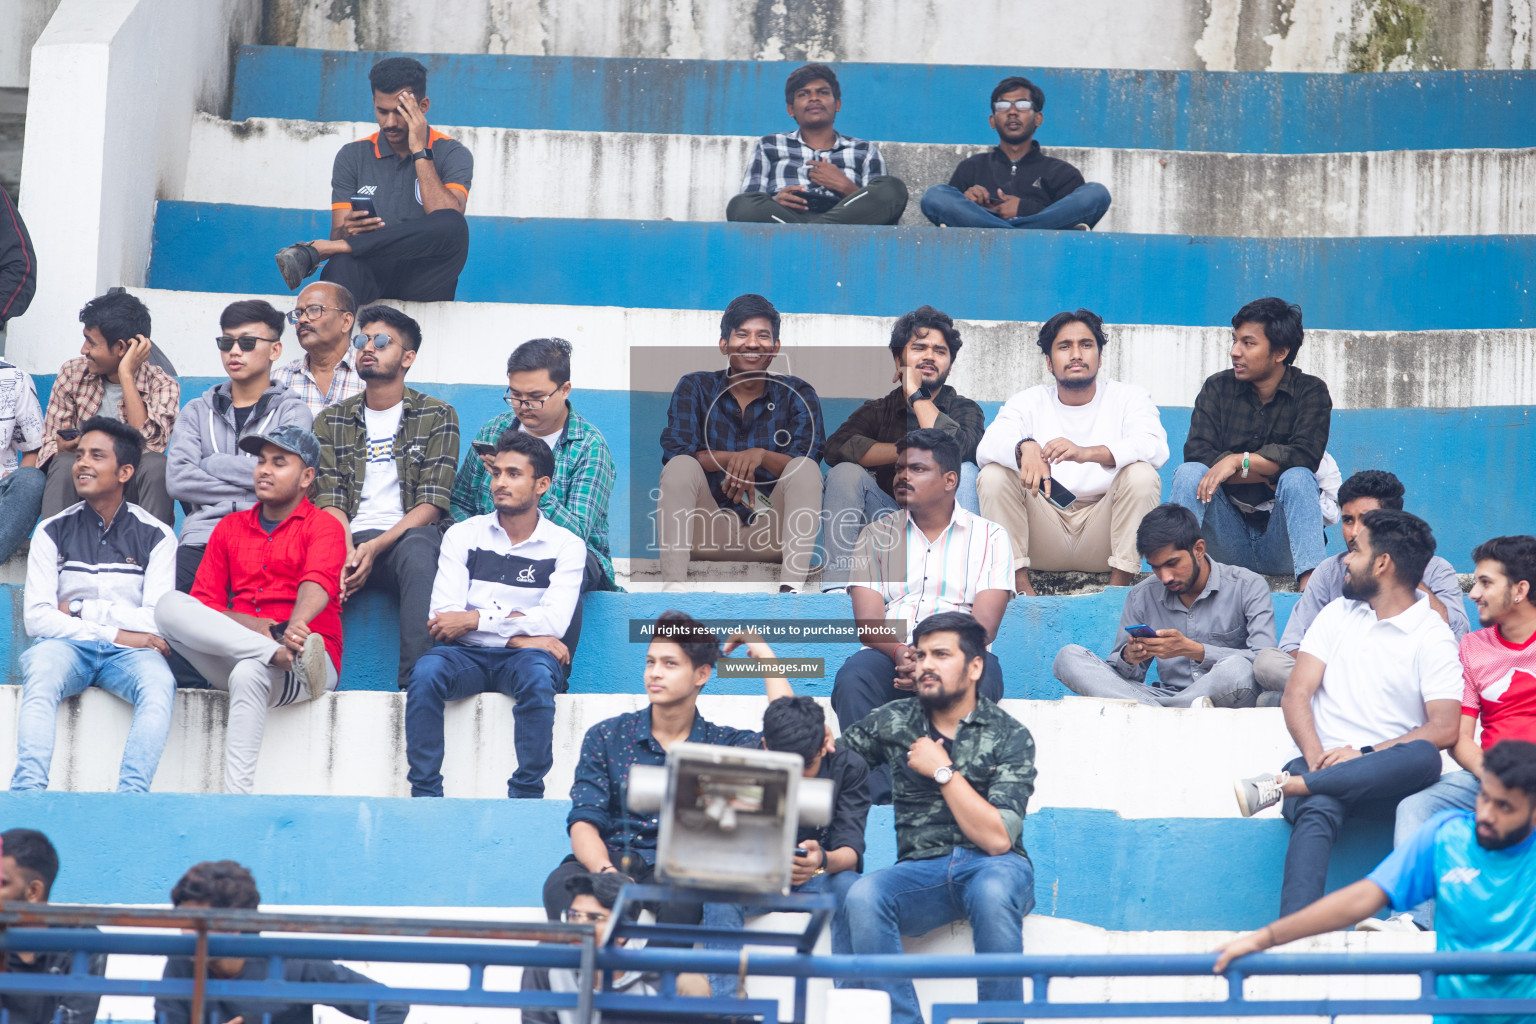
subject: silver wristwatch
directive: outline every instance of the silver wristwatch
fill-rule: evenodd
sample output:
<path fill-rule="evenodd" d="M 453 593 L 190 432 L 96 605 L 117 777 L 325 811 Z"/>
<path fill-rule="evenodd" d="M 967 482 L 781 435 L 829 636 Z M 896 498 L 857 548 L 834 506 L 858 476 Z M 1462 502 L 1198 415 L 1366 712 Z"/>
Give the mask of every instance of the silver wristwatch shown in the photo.
<path fill-rule="evenodd" d="M 83 599 L 76 598 L 70 601 L 67 606 L 70 616 L 78 618 L 82 616 L 83 608 Z"/>
<path fill-rule="evenodd" d="M 932 778 L 938 785 L 942 786 L 948 783 L 955 774 L 953 765 L 947 765 L 937 768 Z"/>

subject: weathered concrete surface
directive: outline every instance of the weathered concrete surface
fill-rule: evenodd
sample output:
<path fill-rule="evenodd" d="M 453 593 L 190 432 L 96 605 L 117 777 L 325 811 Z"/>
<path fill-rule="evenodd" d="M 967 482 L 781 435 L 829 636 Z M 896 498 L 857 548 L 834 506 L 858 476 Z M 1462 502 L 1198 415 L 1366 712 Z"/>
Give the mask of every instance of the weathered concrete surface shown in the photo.
<path fill-rule="evenodd" d="M 931 0 L 792 0 L 771 5 L 753 0 L 683 0 L 665 3 L 600 0 L 560 4 L 464 4 L 455 0 L 361 0 L 343 5 L 326 0 L 275 0 L 267 3 L 263 40 L 269 44 L 331 49 L 679 58 L 1017 64 L 1035 66 L 1297 71 L 1366 71 L 1420 68 L 1520 68 L 1532 66 L 1532 4 L 1527 0 L 1426 0 L 1304 0 L 1274 5 L 1215 0 L 1196 5 L 1180 0 L 1128 3 L 1117 0 L 982 0 L 959 9 Z"/>
<path fill-rule="evenodd" d="M 1399 151 L 1294 155 L 1052 147 L 1048 152 L 1079 167 L 1086 179 L 1105 183 L 1115 200 L 1098 231 L 1215 236 L 1407 236 L 1536 233 L 1536 149 Z M 470 148 L 477 162 L 469 212 L 482 216 L 718 221 L 740 185 L 755 139 L 746 137 L 590 132 L 437 126 Z M 193 125 L 185 184 L 180 198 L 190 201 L 284 207 L 329 207 L 331 164 L 338 146 L 373 133 L 377 126 L 364 122 L 301 122 L 259 117 L 236 123 L 200 114 Z M 948 181 L 956 163 L 980 148 L 936 144 L 882 143 L 889 170 L 907 183 L 911 197 L 902 224 L 926 225 L 918 200 L 927 186 Z"/>
<path fill-rule="evenodd" d="M 0 89 L 12 88 L 27 89 L 31 65 L 31 49 L 42 33 L 49 19 L 61 0 L 5 0 L 0 6 Z"/>

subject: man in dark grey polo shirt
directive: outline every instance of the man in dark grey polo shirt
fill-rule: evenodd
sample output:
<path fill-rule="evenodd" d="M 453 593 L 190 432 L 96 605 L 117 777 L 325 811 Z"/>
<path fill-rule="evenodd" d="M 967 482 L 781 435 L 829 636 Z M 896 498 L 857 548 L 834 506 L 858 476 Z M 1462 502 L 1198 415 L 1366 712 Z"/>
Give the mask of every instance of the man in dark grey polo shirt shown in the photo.
<path fill-rule="evenodd" d="M 473 156 L 465 146 L 431 128 L 427 121 L 426 68 L 411 57 L 392 57 L 377 62 L 369 73 L 379 133 L 344 146 L 335 159 L 332 181 L 332 229 L 330 238 L 287 246 L 275 255 L 287 287 L 295 289 L 324 262 L 321 280 L 339 283 L 351 291 L 361 307 L 382 297 L 420 301 L 451 301 L 468 252 L 468 227 L 463 215 L 473 172 Z"/>
<path fill-rule="evenodd" d="M 1057 678 L 1073 692 L 1085 696 L 1130 699 L 1154 706 L 1253 707 L 1258 694 L 1252 667 L 1257 653 L 1272 645 L 1276 634 L 1272 601 L 1266 581 L 1250 570 L 1217 562 L 1207 555 L 1198 522 L 1190 510 L 1170 502 L 1147 512 L 1137 531 L 1137 549 L 1153 569 L 1153 575 L 1130 589 L 1125 603 L 1113 652 L 1107 661 L 1078 645 L 1068 645 L 1059 652 L 1052 668 Z M 1147 667 L 1156 658 L 1159 683 L 1146 684 Z M 1156 633 L 1152 636 L 1132 636 L 1127 630 L 1144 624 Z"/>

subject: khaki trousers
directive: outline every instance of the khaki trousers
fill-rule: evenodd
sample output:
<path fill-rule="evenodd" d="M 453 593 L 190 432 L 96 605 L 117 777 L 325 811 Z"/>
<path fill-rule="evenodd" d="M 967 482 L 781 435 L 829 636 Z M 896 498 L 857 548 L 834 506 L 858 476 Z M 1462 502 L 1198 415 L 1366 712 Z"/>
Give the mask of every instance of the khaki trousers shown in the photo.
<path fill-rule="evenodd" d="M 1155 469 L 1143 461 L 1122 467 L 1114 476 L 1109 491 L 1097 500 L 1076 502 L 1064 511 L 1051 503 L 1036 490 L 1026 492 L 1016 470 L 994 462 L 982 467 L 978 479 L 978 496 L 982 516 L 1006 528 L 1012 543 L 1015 569 L 1032 568 L 1050 571 L 1103 572 L 1113 568 L 1132 573 L 1140 571 L 1142 558 L 1136 547 L 1136 531 L 1144 515 L 1159 504 L 1162 484 Z"/>

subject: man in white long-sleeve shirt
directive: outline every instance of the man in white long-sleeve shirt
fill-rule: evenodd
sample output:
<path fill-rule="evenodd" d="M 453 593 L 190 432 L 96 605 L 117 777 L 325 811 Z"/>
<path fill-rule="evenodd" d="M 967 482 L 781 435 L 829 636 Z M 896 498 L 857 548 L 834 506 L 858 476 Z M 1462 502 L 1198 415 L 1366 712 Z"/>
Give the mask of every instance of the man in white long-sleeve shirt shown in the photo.
<path fill-rule="evenodd" d="M 1056 383 L 1032 387 L 1011 398 L 985 433 L 977 450 L 979 503 L 983 517 L 1004 526 L 1012 542 L 1016 592 L 1033 597 L 1028 569 L 1110 572 L 1110 586 L 1128 586 L 1142 563 L 1134 541 L 1141 518 L 1160 502 L 1161 484 L 1156 471 L 1168 458 L 1167 437 L 1151 395 L 1144 389 L 1098 376 L 1106 341 L 1101 318 L 1087 309 L 1057 313 L 1043 325 L 1037 341 Z M 1063 507 L 1062 487 L 1072 496 Z"/>
<path fill-rule="evenodd" d="M 444 703 L 486 692 L 502 692 L 514 698 L 516 770 L 508 782 L 509 798 L 542 798 L 544 777 L 551 767 L 555 693 L 565 691 L 564 666 L 571 656 L 561 640 L 577 607 L 586 559 L 585 541 L 539 514 L 538 501 L 551 484 L 555 464 L 548 444 L 534 435 L 509 429 L 500 436 L 490 474 L 494 513 L 473 517 L 451 527 L 443 537 L 431 600 L 430 634 L 440 644 L 423 654 L 412 670 L 407 689 L 406 730 L 409 779 L 413 796 L 443 796 Z"/>
<path fill-rule="evenodd" d="M 121 764 L 118 791 L 147 792 L 167 740 L 176 685 L 164 655 L 169 647 L 155 629 L 155 602 L 173 589 L 176 539 L 167 526 L 142 508 L 124 500 L 124 490 L 138 466 L 144 443 L 138 430 L 118 420 L 95 416 L 82 424 L 70 477 L 81 500 L 39 524 L 29 552 L 24 619 L 28 635 L 38 640 L 20 657 L 23 689 L 19 716 L 17 765 L 9 787 L 14 791 L 47 788 L 59 702 L 96 685 L 135 706 Z"/>

